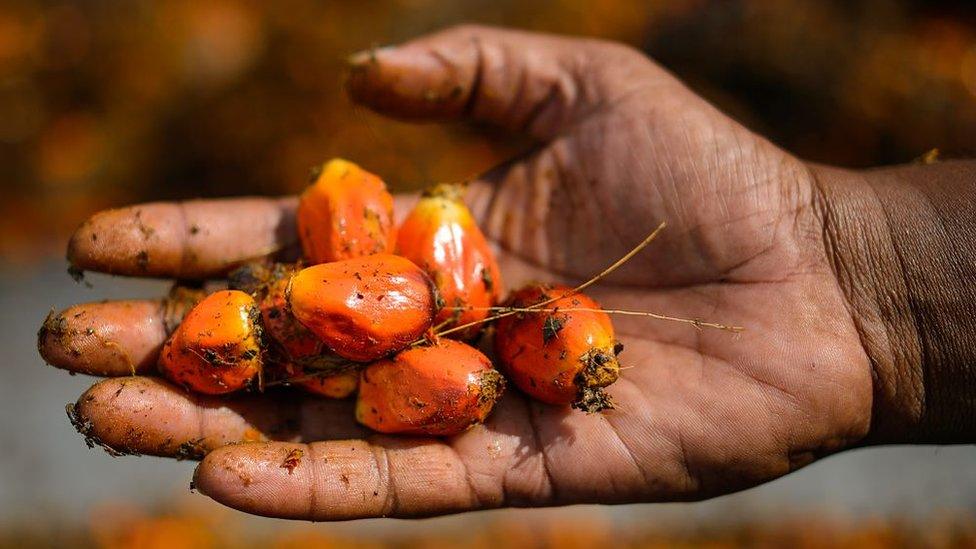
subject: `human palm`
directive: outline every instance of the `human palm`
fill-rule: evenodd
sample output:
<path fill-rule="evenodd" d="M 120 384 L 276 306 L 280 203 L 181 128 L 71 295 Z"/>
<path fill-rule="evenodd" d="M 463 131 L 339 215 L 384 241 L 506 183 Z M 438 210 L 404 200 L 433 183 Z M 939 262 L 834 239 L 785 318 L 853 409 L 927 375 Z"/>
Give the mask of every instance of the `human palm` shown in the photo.
<path fill-rule="evenodd" d="M 531 279 L 580 282 L 618 259 L 664 220 L 668 225 L 657 241 L 591 291 L 603 305 L 743 325 L 740 335 L 632 316 L 613 319 L 624 348 L 621 379 L 609 388 L 618 408 L 591 415 L 531 401 L 511 389 L 485 424 L 446 440 L 371 435 L 353 423 L 349 404 L 283 393 L 222 400 L 193 396 L 151 377 L 118 377 L 98 383 L 81 398 L 72 415 L 89 437 L 119 450 L 166 455 L 208 454 L 196 471 L 195 485 L 218 501 L 253 513 L 296 518 L 327 519 L 385 515 L 418 516 L 489 507 L 695 499 L 748 487 L 779 476 L 863 438 L 871 420 L 871 370 L 825 251 L 816 182 L 804 164 L 722 115 L 640 54 L 617 45 L 465 26 L 354 59 L 350 90 L 356 99 L 386 114 L 410 118 L 470 117 L 527 133 L 540 143 L 531 153 L 496 169 L 470 186 L 469 201 L 487 235 L 498 245 L 501 266 L 509 288 Z M 144 207 L 137 221 L 131 209 L 89 222 L 73 239 L 72 258 L 80 266 L 128 274 L 203 275 L 288 239 L 293 202 L 246 202 L 253 216 L 229 216 L 222 202 Z M 64 338 L 51 338 L 46 354 L 51 362 L 80 371 L 117 375 L 112 356 L 99 363 L 91 336 L 78 324 L 73 331 L 88 354 L 59 352 Z M 150 240 L 150 264 L 133 265 L 130 240 Z M 215 232 L 205 242 L 190 243 L 189 220 L 198 218 Z M 147 350 L 166 334 L 158 328 L 139 342 Z M 298 448 L 302 456 L 293 470 L 280 465 Z M 145 237 L 144 224 L 152 224 L 153 237 Z M 161 315 L 149 304 L 146 315 Z"/>

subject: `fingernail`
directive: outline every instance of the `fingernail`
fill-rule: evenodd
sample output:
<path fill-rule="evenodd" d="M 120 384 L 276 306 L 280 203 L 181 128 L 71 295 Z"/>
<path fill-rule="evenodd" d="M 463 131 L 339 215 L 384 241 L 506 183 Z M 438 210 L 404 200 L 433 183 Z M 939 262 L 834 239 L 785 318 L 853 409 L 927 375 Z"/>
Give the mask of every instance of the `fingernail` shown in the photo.
<path fill-rule="evenodd" d="M 346 58 L 346 63 L 352 68 L 363 68 L 378 63 L 378 56 L 384 53 L 395 49 L 395 46 L 385 46 L 381 47 L 373 47 L 353 53 Z"/>
<path fill-rule="evenodd" d="M 200 468 L 200 464 L 198 463 L 194 470 L 190 483 L 189 487 L 191 492 L 197 492 L 204 495 L 208 495 L 201 486 L 199 482 Z"/>

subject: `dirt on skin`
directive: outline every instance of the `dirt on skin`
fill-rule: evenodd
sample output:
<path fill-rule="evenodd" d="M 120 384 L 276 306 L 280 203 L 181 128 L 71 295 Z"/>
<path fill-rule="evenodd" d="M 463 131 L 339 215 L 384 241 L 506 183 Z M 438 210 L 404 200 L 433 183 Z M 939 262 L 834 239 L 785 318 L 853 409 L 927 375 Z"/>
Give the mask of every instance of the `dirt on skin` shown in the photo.
<path fill-rule="evenodd" d="M 66 406 L 66 413 L 72 425 L 84 438 L 86 444 L 89 448 L 100 447 L 107 453 L 113 457 L 119 457 L 127 455 L 140 455 L 136 452 L 118 450 L 101 441 L 93 432 L 94 426 L 90 420 L 82 417 L 78 411 L 75 403 L 68 403 Z"/>
<path fill-rule="evenodd" d="M 188 460 L 199 461 L 206 455 L 207 450 L 203 443 L 204 438 L 198 438 L 200 439 L 189 440 L 182 443 L 177 447 L 174 457 L 179 461 Z"/>
<path fill-rule="evenodd" d="M 38 353 L 48 361 L 51 350 L 57 349 L 66 356 L 76 359 L 82 357 L 82 349 L 78 347 L 79 343 L 93 338 L 101 348 L 113 351 L 120 359 L 127 363 L 131 374 L 135 374 L 137 369 L 136 361 L 128 354 L 126 346 L 113 339 L 106 337 L 106 333 L 116 333 L 112 330 L 100 330 L 95 320 L 87 316 L 89 312 L 83 305 L 57 313 L 52 309 L 42 324 L 38 332 L 37 343 Z M 160 308 L 163 325 L 167 333 L 172 333 L 182 320 L 185 314 L 201 299 L 205 296 L 205 290 L 176 285 L 171 290 L 168 296 L 160 301 Z M 88 327 L 82 327 L 87 319 Z M 60 367 L 65 365 L 53 364 Z M 73 375 L 74 371 L 68 370 Z"/>
<path fill-rule="evenodd" d="M 296 467 L 300 464 L 301 460 L 304 455 L 304 451 L 294 447 L 286 456 L 280 466 L 280 467 L 288 470 L 288 474 L 291 475 Z"/>
<path fill-rule="evenodd" d="M 55 338 L 60 346 L 68 350 L 71 355 L 77 357 L 81 355 L 80 350 L 69 346 L 68 341 L 70 337 L 77 334 L 68 328 L 66 319 L 63 314 L 58 314 L 52 309 L 47 316 L 39 329 L 37 343 L 39 352 L 43 356 L 43 348 L 49 338 Z"/>

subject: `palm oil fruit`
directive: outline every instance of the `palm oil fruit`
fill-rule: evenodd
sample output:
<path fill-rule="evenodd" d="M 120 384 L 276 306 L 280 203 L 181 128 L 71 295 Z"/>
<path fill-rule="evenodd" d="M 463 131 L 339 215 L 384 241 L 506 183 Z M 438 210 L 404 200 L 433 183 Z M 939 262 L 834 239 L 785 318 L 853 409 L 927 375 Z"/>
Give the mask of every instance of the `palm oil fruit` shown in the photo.
<path fill-rule="evenodd" d="M 335 399 L 341 399 L 346 398 L 355 393 L 359 382 L 359 372 L 355 370 L 339 372 L 335 374 L 316 376 L 306 379 L 301 380 L 297 383 L 306 391 L 317 395 Z"/>
<path fill-rule="evenodd" d="M 354 392 L 358 384 L 358 372 L 348 370 L 349 362 L 332 354 L 321 340 L 297 320 L 288 307 L 286 293 L 291 276 L 301 269 L 297 264 L 269 263 L 260 261 L 247 264 L 230 273 L 230 284 L 232 288 L 248 292 L 255 298 L 261 315 L 265 347 L 265 376 L 268 381 L 283 382 L 302 388 L 311 393 L 332 398 L 345 398 Z M 333 370 L 337 372 L 331 375 L 322 370 Z"/>
<path fill-rule="evenodd" d="M 491 249 L 469 210 L 462 200 L 463 185 L 442 184 L 428 188 L 399 228 L 397 240 L 397 253 L 413 261 L 430 275 L 441 301 L 441 307 L 435 320 L 435 325 L 447 328 L 483 320 L 489 314 L 489 308 L 497 304 L 502 286 L 500 270 Z M 477 324 L 458 334 L 461 339 L 469 339 L 477 335 L 481 327 Z"/>
<path fill-rule="evenodd" d="M 505 305 L 518 309 L 530 307 L 554 298 L 559 298 L 545 305 L 540 311 L 520 312 L 501 318 L 497 322 L 494 343 L 496 355 L 504 371 L 520 390 L 537 400 L 551 404 L 569 404 L 578 409 L 588 412 L 595 412 L 612 407 L 612 401 L 603 388 L 615 382 L 619 375 L 619 365 L 616 356 L 622 348 L 614 339 L 614 331 L 610 318 L 594 300 L 580 293 L 573 293 L 570 288 L 537 284 L 530 284 L 513 293 Z"/>
<path fill-rule="evenodd" d="M 329 370 L 318 370 L 309 368 L 293 363 L 274 365 L 274 371 L 277 376 L 277 381 L 287 381 L 289 385 L 296 386 L 309 393 L 335 399 L 347 398 L 355 392 L 358 386 L 359 378 L 359 372 L 358 368 L 335 367 L 335 371 Z"/>
<path fill-rule="evenodd" d="M 267 275 L 265 284 L 255 295 L 257 300 L 262 322 L 269 345 L 274 348 L 273 357 L 280 362 L 297 362 L 319 356 L 326 351 L 324 343 L 313 333 L 302 325 L 292 314 L 288 306 L 286 294 L 290 278 L 300 269 L 296 265 L 274 264 Z"/>
<path fill-rule="evenodd" d="M 378 253 L 391 253 L 395 244 L 395 232 L 393 198 L 380 178 L 351 162 L 334 158 L 313 171 L 313 182 L 301 195 L 296 215 L 298 232 L 305 258 L 310 264 L 315 264 L 341 260 Z"/>
<path fill-rule="evenodd" d="M 484 421 L 504 389 L 504 379 L 493 367 L 488 358 L 476 349 L 464 343 L 447 339 L 441 339 L 430 346 L 417 346 L 401 352 L 388 359 L 372 363 L 362 371 L 355 413 L 357 421 L 375 431 L 419 435 L 449 436 L 463 432 L 471 426 Z"/>
<path fill-rule="evenodd" d="M 246 293 L 235 290 L 225 290 L 213 293 L 202 300 L 189 312 L 165 344 L 159 359 L 159 368 L 165 377 L 196 392 L 208 394 L 224 394 L 250 387 L 255 381 L 259 381 L 262 371 L 262 360 L 258 309 L 252 297 Z"/>
<path fill-rule="evenodd" d="M 291 278 L 287 293 L 288 304 L 293 315 L 338 356 L 357 362 L 370 362 L 402 349 L 422 336 L 431 327 L 435 312 L 435 300 L 431 283 L 425 272 L 406 258 L 388 254 L 378 254 L 317 265 L 300 270 Z"/>
<path fill-rule="evenodd" d="M 294 379 L 292 383 L 310 393 L 330 398 L 343 399 L 354 393 L 358 384 L 358 372 L 354 370 L 329 374 L 310 368 L 314 365 L 340 369 L 343 359 L 331 355 L 323 342 L 313 333 L 302 325 L 292 314 L 287 304 L 286 292 L 290 278 L 299 268 L 294 265 L 274 264 L 258 301 L 266 342 L 271 350 L 271 356 L 279 365 L 276 369 L 286 379 Z"/>

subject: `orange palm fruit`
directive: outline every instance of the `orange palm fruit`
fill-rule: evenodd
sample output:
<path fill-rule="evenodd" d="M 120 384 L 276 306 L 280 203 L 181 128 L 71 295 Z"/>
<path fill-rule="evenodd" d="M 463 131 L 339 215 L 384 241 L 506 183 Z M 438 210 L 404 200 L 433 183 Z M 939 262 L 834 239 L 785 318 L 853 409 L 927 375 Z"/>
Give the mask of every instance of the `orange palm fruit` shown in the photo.
<path fill-rule="evenodd" d="M 425 191 L 398 231 L 397 252 L 425 269 L 435 284 L 442 306 L 435 320 L 435 325 L 457 326 L 483 320 L 489 313 L 488 308 L 498 303 L 502 286 L 500 270 L 491 249 L 469 210 L 462 200 L 463 186 L 442 183 Z M 480 324 L 458 333 L 463 340 L 473 337 L 480 331 Z"/>
<path fill-rule="evenodd" d="M 260 330 L 257 323 L 259 313 L 255 301 L 246 293 L 235 290 L 226 290 L 213 293 L 202 300 L 187 314 L 180 325 L 163 346 L 158 365 L 164 376 L 194 391 L 209 394 L 222 394 L 244 389 L 260 378 L 262 371 L 262 356 L 260 342 Z"/>
<path fill-rule="evenodd" d="M 334 373 L 305 368 L 294 363 L 274 365 L 274 372 L 278 380 L 288 380 L 289 384 L 301 388 L 307 392 L 321 396 L 337 399 L 345 398 L 351 395 L 356 391 L 359 381 L 359 370 L 354 368 L 339 368 Z"/>
<path fill-rule="evenodd" d="M 257 294 L 259 307 L 266 337 L 271 346 L 276 347 L 274 355 L 278 361 L 291 362 L 318 356 L 327 351 L 324 343 L 313 333 L 302 325 L 289 310 L 286 294 L 291 276 L 300 270 L 296 265 L 275 264 L 272 268 L 265 285 Z"/>
<path fill-rule="evenodd" d="M 362 371 L 356 409 L 356 419 L 362 424 L 378 432 L 445 436 L 457 434 L 476 424 L 484 421 L 504 389 L 504 378 L 495 370 L 487 357 L 476 349 L 464 343 L 442 338 L 434 345 L 412 347 L 388 359 L 372 363 Z"/>
<path fill-rule="evenodd" d="M 230 282 L 233 287 L 249 292 L 256 300 L 260 311 L 265 345 L 265 376 L 275 381 L 288 380 L 293 384 L 315 394 L 332 398 L 345 398 L 354 392 L 358 383 L 358 372 L 340 372 L 333 375 L 318 375 L 310 377 L 311 372 L 330 367 L 341 368 L 345 360 L 330 354 L 324 343 L 294 317 L 288 306 L 286 294 L 290 278 L 301 268 L 294 264 L 256 262 L 245 265 L 231 273 Z"/>
<path fill-rule="evenodd" d="M 603 388 L 618 380 L 619 366 L 616 356 L 623 349 L 615 340 L 613 327 L 609 315 L 601 311 L 581 311 L 572 309 L 600 309 L 599 303 L 580 293 L 570 294 L 571 288 L 538 284 L 530 284 L 513 293 L 505 305 L 517 308 L 525 308 L 556 297 L 560 298 L 542 307 L 548 311 L 520 312 L 497 320 L 494 343 L 496 355 L 504 371 L 519 389 L 533 398 L 551 404 L 570 404 L 575 408 L 590 412 L 595 412 L 612 407 L 612 401 Z"/>
<path fill-rule="evenodd" d="M 341 360 L 336 357 L 324 356 L 329 352 L 324 343 L 313 333 L 302 325 L 291 313 L 287 306 L 286 290 L 288 285 L 288 278 L 279 278 L 269 286 L 267 295 L 259 302 L 266 333 L 270 335 L 280 347 L 279 356 L 287 365 L 288 377 L 297 379 L 294 384 L 313 394 L 338 399 L 345 398 L 354 393 L 358 385 L 358 371 L 339 372 L 333 375 L 318 375 L 308 378 L 312 371 L 301 367 L 305 363 Z"/>
<path fill-rule="evenodd" d="M 297 211 L 297 226 L 304 255 L 307 261 L 313 264 L 342 260 L 371 254 L 392 252 L 395 242 L 393 199 L 380 178 L 355 164 L 341 159 L 332 159 L 313 172 L 314 181 L 301 195 Z"/>
<path fill-rule="evenodd" d="M 299 271 L 290 280 L 288 291 L 288 304 L 294 317 L 327 345 L 336 355 L 353 361 L 364 362 L 375 360 L 403 348 L 420 337 L 431 327 L 435 312 L 435 300 L 431 283 L 422 269 L 403 257 L 387 254 L 377 254 L 368 256 L 312 266 Z"/>
<path fill-rule="evenodd" d="M 359 383 L 359 372 L 355 370 L 341 372 L 331 375 L 321 376 L 317 376 L 310 379 L 299 381 L 298 384 L 308 392 L 330 398 L 339 399 L 346 398 L 355 393 Z"/>
<path fill-rule="evenodd" d="M 294 384 L 311 393 L 331 398 L 346 398 L 354 392 L 358 384 L 358 372 L 338 373 L 334 375 L 320 375 L 309 378 L 310 371 L 303 369 L 302 364 L 324 358 L 323 355 L 329 352 L 322 341 L 295 318 L 288 308 L 286 293 L 290 276 L 299 270 L 294 265 L 282 266 L 276 268 L 262 298 L 258 302 L 266 337 L 276 349 L 274 355 L 282 366 L 286 378 L 295 378 Z"/>

